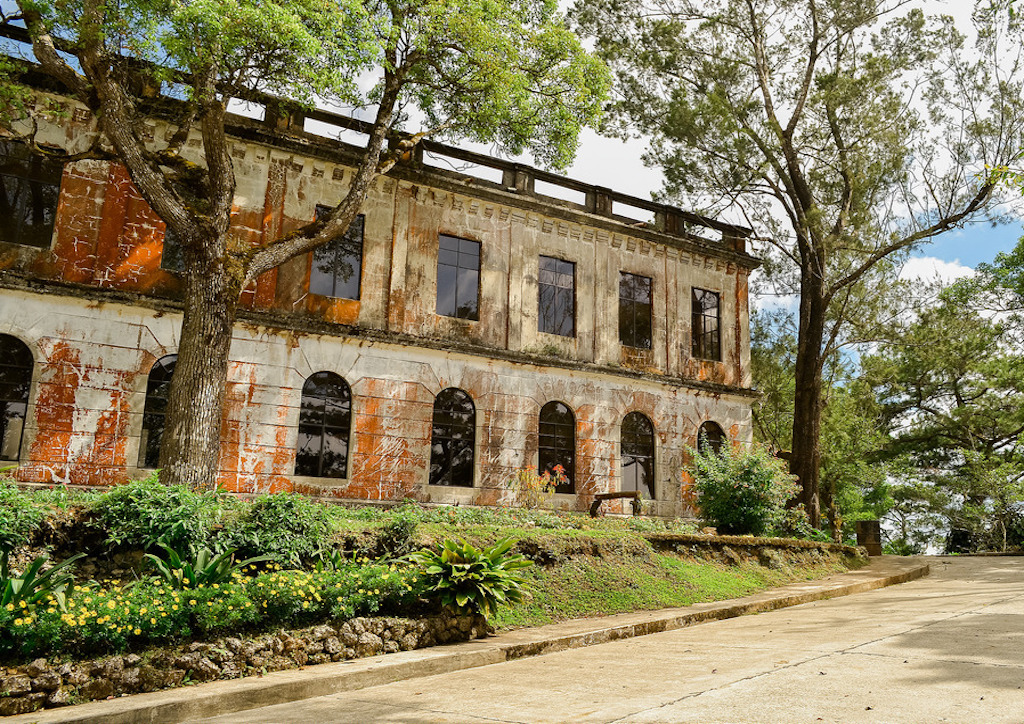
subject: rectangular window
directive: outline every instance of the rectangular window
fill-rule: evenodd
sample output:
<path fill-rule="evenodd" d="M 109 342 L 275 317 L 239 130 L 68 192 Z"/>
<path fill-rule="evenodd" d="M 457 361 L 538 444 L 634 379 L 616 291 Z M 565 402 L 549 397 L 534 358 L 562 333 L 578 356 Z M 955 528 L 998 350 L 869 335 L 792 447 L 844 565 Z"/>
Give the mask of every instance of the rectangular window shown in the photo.
<path fill-rule="evenodd" d="M 619 292 L 619 325 L 620 341 L 622 345 L 640 349 L 652 349 L 652 278 L 621 272 Z"/>
<path fill-rule="evenodd" d="M 696 358 L 717 361 L 721 361 L 720 316 L 720 298 L 718 293 L 700 289 L 692 288 L 692 355 Z"/>
<path fill-rule="evenodd" d="M 352 222 L 344 234 L 313 250 L 309 289 L 311 294 L 334 298 L 358 300 L 360 296 L 361 265 L 363 252 L 364 216 L 359 214 Z M 318 221 L 326 218 L 333 208 L 319 205 L 316 208 L 316 217 Z"/>
<path fill-rule="evenodd" d="M 0 241 L 41 248 L 48 248 L 51 242 L 59 194 L 63 163 L 57 160 L 32 153 L 25 144 L 11 141 L 0 141 Z"/>
<path fill-rule="evenodd" d="M 439 238 L 438 269 L 437 274 L 437 314 L 452 317 L 471 320 L 479 320 L 480 242 L 455 237 L 442 234 Z"/>
<path fill-rule="evenodd" d="M 166 229 L 163 242 L 161 264 L 161 268 L 167 271 L 175 274 L 179 274 L 184 271 L 185 265 L 183 251 L 182 247 L 176 235 L 170 229 Z"/>
<path fill-rule="evenodd" d="M 539 260 L 538 295 L 538 329 L 542 332 L 570 337 L 575 336 L 575 264 L 552 257 L 540 256 Z"/>

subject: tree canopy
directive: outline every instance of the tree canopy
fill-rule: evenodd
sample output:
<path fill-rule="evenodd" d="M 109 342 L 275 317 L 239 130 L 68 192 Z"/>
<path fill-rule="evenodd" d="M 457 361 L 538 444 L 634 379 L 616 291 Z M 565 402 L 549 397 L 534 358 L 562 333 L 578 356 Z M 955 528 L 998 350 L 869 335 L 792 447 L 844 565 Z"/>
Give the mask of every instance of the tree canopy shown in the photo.
<path fill-rule="evenodd" d="M 92 148 L 64 159 L 100 158 L 122 162 L 138 190 L 179 241 L 184 259 L 184 317 L 160 458 L 162 480 L 206 488 L 214 485 L 231 329 L 241 291 L 263 273 L 342 235 L 354 220 L 374 177 L 386 172 L 421 138 L 462 138 L 491 143 L 507 153 L 531 152 L 544 165 L 563 167 L 574 157 L 580 127 L 596 121 L 611 81 L 604 65 L 584 49 L 549 0 L 17 0 L 15 9 L 1 18 L 8 35 L 27 31 L 28 59 L 36 69 L 57 81 L 94 115 L 96 131 Z M 256 246 L 229 233 L 236 186 L 226 123 L 231 102 L 256 92 L 280 96 L 283 105 L 342 104 L 367 118 L 366 142 L 343 200 L 327 214 L 288 234 Z M 6 61 L 0 68 L 0 98 L 9 99 L 6 128 L 32 143 L 35 108 L 19 101 L 32 92 L 19 85 L 20 66 Z M 157 102 L 173 110 L 176 130 L 168 141 L 149 139 L 143 121 Z M 200 139 L 198 151 L 185 142 Z"/>
<path fill-rule="evenodd" d="M 641 133 L 651 138 L 647 161 L 665 170 L 664 198 L 712 215 L 727 210 L 755 229 L 772 283 L 800 296 L 794 390 L 793 471 L 804 485 L 804 501 L 813 520 L 817 520 L 823 369 L 846 324 L 870 311 L 872 285 L 892 272 L 884 266 L 892 257 L 983 214 L 997 186 L 984 168 L 1006 164 L 1024 144 L 1024 54 L 1020 18 L 1011 17 L 999 2 L 979 6 L 974 15 L 977 31 L 972 45 L 947 16 L 932 16 L 896 0 L 588 0 L 576 4 L 574 17 L 616 72 L 617 94 L 608 130 L 623 134 Z"/>

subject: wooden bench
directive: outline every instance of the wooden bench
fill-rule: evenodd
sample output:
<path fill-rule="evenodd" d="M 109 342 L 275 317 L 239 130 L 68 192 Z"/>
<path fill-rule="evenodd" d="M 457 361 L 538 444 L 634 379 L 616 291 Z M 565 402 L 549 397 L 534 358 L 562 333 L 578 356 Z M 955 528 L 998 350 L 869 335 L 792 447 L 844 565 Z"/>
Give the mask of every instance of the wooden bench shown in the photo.
<path fill-rule="evenodd" d="M 625 491 L 621 492 L 605 493 L 596 494 L 589 511 L 591 517 L 598 517 L 599 511 L 602 504 L 605 500 L 620 499 L 631 499 L 632 512 L 634 516 L 640 516 L 642 507 L 639 491 Z"/>

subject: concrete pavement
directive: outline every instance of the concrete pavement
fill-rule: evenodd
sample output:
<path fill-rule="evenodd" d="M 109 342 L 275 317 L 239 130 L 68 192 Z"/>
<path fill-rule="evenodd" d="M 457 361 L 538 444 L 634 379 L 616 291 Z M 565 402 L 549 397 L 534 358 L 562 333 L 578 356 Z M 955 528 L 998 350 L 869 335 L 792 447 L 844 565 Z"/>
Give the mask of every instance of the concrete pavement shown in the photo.
<path fill-rule="evenodd" d="M 997 557 L 932 558 L 932 576 L 900 586 L 657 634 L 327 696 L 202 720 L 203 724 L 340 723 L 501 722 L 873 722 L 1024 722 L 1024 559 Z"/>
<path fill-rule="evenodd" d="M 853 594 L 908 581 L 927 574 L 929 564 L 921 559 L 890 557 L 875 558 L 864 568 L 824 579 L 791 584 L 738 599 L 699 604 L 682 608 L 647 611 L 571 621 L 553 625 L 510 632 L 486 640 L 277 672 L 269 674 L 132 696 L 4 719 L 5 724 L 51 723 L 80 724 L 163 724 L 248 710 L 411 679 L 493 664 L 504 661 L 666 631 L 701 623 L 781 608 L 816 600 Z"/>

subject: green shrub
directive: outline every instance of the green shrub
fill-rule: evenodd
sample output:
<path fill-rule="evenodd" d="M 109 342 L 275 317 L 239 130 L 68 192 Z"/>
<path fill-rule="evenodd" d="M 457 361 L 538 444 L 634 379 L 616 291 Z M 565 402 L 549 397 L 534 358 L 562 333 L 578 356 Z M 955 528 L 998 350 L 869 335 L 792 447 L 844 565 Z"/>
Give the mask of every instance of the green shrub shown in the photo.
<path fill-rule="evenodd" d="M 272 560 L 270 556 L 259 556 L 235 563 L 233 548 L 216 555 L 207 548 L 201 548 L 193 560 L 183 560 L 179 553 L 161 542 L 159 546 L 163 549 L 166 560 L 152 554 L 146 554 L 146 558 L 163 582 L 175 589 L 195 588 L 206 585 L 220 584 L 231 580 L 233 576 L 250 565 Z"/>
<path fill-rule="evenodd" d="M 749 446 L 723 445 L 720 452 L 716 453 L 708 446 L 704 446 L 704 451 L 690 449 L 692 464 L 690 471 L 693 476 L 702 520 L 726 534 L 750 534 L 760 536 L 776 529 L 784 516 L 785 504 L 796 492 L 797 488 L 793 477 L 786 472 L 783 463 L 762 446 L 756 444 Z"/>
<path fill-rule="evenodd" d="M 323 505 L 314 502 L 300 494 L 282 492 L 258 497 L 242 510 L 240 517 L 228 524 L 218 536 L 216 543 L 219 549 L 236 548 L 240 556 L 250 557 L 261 555 L 270 555 L 283 562 L 298 565 L 316 558 L 328 541 L 329 527 L 329 516 Z"/>
<path fill-rule="evenodd" d="M 314 572 L 277 570 L 249 577 L 235 572 L 228 582 L 178 589 L 152 579 L 126 587 L 77 587 L 63 612 L 52 598 L 31 610 L 14 607 L 0 607 L 0 653 L 28 658 L 59 652 L 64 656 L 114 653 L 149 644 L 173 642 L 249 628 L 262 629 L 304 626 L 326 621 L 385 612 L 394 615 L 410 614 L 424 588 L 420 571 L 391 565 L 369 564 L 365 559 L 338 570 Z"/>
<path fill-rule="evenodd" d="M 208 542 L 211 523 L 218 517 L 219 497 L 215 492 L 198 493 L 183 485 L 162 485 L 154 474 L 148 478 L 117 486 L 97 498 L 95 508 L 98 518 L 108 537 L 107 542 L 112 545 L 136 548 L 150 549 L 162 542 L 177 550 L 195 553 Z"/>
<path fill-rule="evenodd" d="M 38 527 L 44 516 L 42 509 L 34 504 L 29 494 L 20 491 L 12 481 L 6 480 L 0 480 L 0 550 L 9 550 L 27 543 L 33 531 Z"/>
<path fill-rule="evenodd" d="M 436 595 L 441 604 L 460 611 L 478 611 L 492 616 L 498 604 L 521 602 L 525 592 L 526 580 L 519 571 L 533 564 L 521 555 L 508 553 L 514 542 L 510 539 L 506 539 L 489 548 L 480 550 L 465 541 L 445 540 L 439 551 L 422 550 L 409 555 L 408 559 L 424 567 L 430 592 Z"/>
<path fill-rule="evenodd" d="M 19 575 L 9 568 L 9 552 L 3 549 L 0 553 L 0 607 L 12 612 L 19 611 L 32 612 L 39 603 L 53 601 L 63 612 L 66 604 L 66 589 L 74 580 L 69 568 L 85 554 L 78 554 L 59 563 L 42 572 L 42 569 L 48 560 L 48 556 L 39 556 Z"/>

